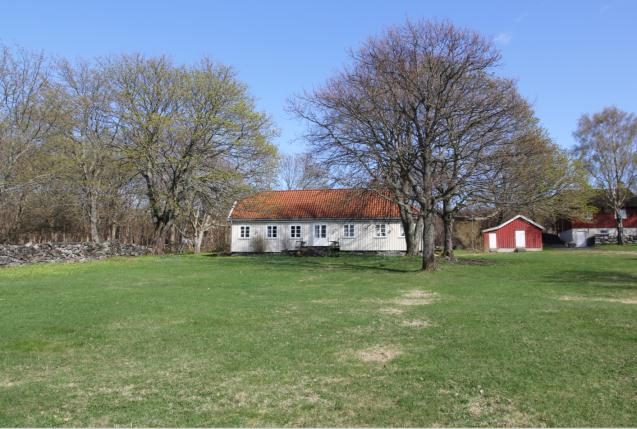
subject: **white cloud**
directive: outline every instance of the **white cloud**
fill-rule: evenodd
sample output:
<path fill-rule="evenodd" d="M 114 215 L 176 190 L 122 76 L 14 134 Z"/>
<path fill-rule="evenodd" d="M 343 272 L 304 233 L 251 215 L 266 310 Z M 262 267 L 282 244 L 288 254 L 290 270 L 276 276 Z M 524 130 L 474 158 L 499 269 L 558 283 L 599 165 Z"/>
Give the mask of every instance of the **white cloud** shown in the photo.
<path fill-rule="evenodd" d="M 512 39 L 512 33 L 503 32 L 498 34 L 493 39 L 494 43 L 501 45 L 508 45 L 511 43 Z"/>

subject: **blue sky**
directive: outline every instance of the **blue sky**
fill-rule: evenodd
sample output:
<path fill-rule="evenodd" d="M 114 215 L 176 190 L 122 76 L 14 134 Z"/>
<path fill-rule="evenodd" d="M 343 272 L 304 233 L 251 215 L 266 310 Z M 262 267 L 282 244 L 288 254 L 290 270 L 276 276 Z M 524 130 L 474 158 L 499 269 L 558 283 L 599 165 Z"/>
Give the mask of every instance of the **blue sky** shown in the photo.
<path fill-rule="evenodd" d="M 248 85 L 260 108 L 270 114 L 281 132 L 276 142 L 285 153 L 303 151 L 303 124 L 284 111 L 285 101 L 293 94 L 317 86 L 346 63 L 348 50 L 388 26 L 402 23 L 407 18 L 448 19 L 461 26 L 468 26 L 492 38 L 502 51 L 503 59 L 499 73 L 517 79 L 521 93 L 534 105 L 538 116 L 556 142 L 565 147 L 573 146 L 572 132 L 580 115 L 585 112 L 595 112 L 608 105 L 615 105 L 627 111 L 637 112 L 637 0 L 558 1 L 324 1 L 230 1 L 224 2 L 202 1 L 49 1 L 35 2 L 6 0 L 0 9 L 0 41 L 71 58 L 99 56 L 123 52 L 141 52 L 152 55 L 167 54 L 177 62 L 191 63 L 204 55 L 233 66 Z"/>

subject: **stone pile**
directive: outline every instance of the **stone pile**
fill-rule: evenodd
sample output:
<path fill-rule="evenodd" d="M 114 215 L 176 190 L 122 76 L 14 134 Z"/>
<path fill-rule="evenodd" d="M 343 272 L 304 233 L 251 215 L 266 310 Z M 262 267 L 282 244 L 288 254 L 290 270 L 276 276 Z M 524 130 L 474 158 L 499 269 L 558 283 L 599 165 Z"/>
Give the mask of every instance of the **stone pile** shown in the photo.
<path fill-rule="evenodd" d="M 613 244 L 617 244 L 617 236 L 605 235 L 596 235 L 594 238 L 594 245 Z M 624 235 L 624 244 L 637 244 L 637 236 Z"/>
<path fill-rule="evenodd" d="M 102 259 L 114 256 L 139 256 L 147 254 L 151 251 L 146 247 L 133 244 L 124 244 L 117 242 L 109 242 L 97 243 L 83 242 L 81 243 L 42 243 L 34 244 L 28 243 L 24 245 L 0 244 L 0 267 L 38 263 L 80 262 L 90 260 Z"/>

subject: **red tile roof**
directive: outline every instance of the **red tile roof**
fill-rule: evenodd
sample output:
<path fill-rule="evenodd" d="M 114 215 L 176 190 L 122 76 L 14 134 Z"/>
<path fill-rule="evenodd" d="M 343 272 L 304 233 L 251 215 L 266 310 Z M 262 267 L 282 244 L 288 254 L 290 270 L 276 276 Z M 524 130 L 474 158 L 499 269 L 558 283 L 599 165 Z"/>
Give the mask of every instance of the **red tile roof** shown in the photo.
<path fill-rule="evenodd" d="M 372 191 L 357 189 L 324 189 L 314 190 L 265 191 L 238 201 L 233 208 L 228 217 L 232 220 L 270 220 L 331 219 L 378 219 L 399 218 L 399 207 L 394 203 Z"/>

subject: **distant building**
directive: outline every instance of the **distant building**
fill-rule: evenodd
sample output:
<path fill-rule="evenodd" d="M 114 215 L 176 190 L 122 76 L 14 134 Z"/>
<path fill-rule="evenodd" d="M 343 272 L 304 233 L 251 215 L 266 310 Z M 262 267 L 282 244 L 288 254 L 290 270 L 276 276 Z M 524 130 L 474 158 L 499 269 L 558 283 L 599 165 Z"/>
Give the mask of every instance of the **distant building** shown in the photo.
<path fill-rule="evenodd" d="M 398 205 L 376 192 L 360 189 L 323 189 L 316 190 L 265 191 L 235 202 L 228 217 L 231 227 L 231 253 L 280 252 L 298 249 L 302 247 L 338 247 L 342 251 L 369 252 L 403 252 L 407 249 Z"/>
<path fill-rule="evenodd" d="M 557 225 L 559 237 L 567 244 L 576 247 L 584 247 L 594 244 L 595 237 L 602 238 L 616 238 L 617 234 L 616 223 L 614 213 L 607 206 L 600 197 L 596 197 L 591 203 L 598 208 L 598 212 L 585 219 L 569 219 L 559 221 Z M 621 212 L 624 236 L 630 239 L 637 236 L 637 196 L 633 196 L 632 198 L 628 199 Z"/>
<path fill-rule="evenodd" d="M 542 250 L 543 246 L 542 241 L 542 233 L 545 228 L 523 215 L 518 215 L 499 225 L 482 231 L 483 239 L 483 244 L 485 251 L 506 252 L 511 252 L 517 249 L 522 250 L 537 251 Z"/>

